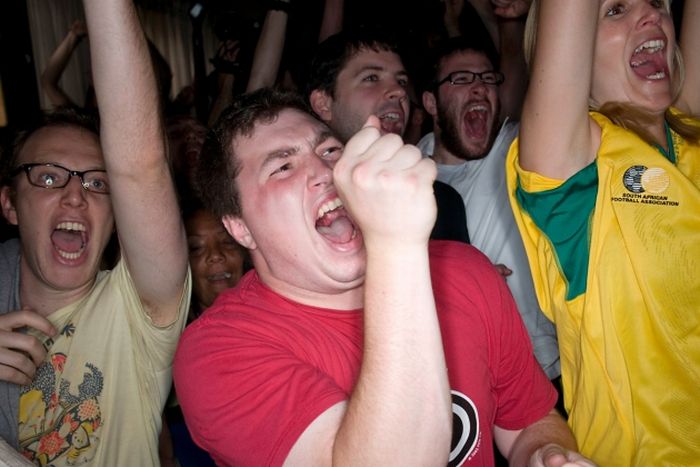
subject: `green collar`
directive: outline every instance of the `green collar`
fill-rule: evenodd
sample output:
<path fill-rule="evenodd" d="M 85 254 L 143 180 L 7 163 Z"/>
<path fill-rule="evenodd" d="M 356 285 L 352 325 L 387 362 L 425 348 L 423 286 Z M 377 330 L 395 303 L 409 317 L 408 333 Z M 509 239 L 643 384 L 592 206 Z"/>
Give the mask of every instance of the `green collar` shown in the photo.
<path fill-rule="evenodd" d="M 666 151 L 663 147 L 659 145 L 655 145 L 657 149 L 661 152 L 661 154 L 674 164 L 676 163 L 676 154 L 673 135 L 669 125 L 665 120 L 664 125 L 666 136 L 668 151 Z"/>

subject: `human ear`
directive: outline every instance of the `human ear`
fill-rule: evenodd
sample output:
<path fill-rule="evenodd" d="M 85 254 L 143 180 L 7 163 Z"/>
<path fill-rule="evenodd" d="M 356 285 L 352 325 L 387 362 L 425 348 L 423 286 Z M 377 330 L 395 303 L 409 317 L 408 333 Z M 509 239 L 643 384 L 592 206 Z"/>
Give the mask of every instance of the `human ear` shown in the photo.
<path fill-rule="evenodd" d="M 3 186 L 0 190 L 0 204 L 2 208 L 2 212 L 5 218 L 10 224 L 14 225 L 18 225 L 17 214 L 13 201 L 13 188 L 9 186 Z"/>
<path fill-rule="evenodd" d="M 331 107 L 333 99 L 327 92 L 319 90 L 313 90 L 311 93 L 309 98 L 312 109 L 319 117 L 319 118 L 325 122 L 329 122 L 332 118 L 332 114 Z"/>
<path fill-rule="evenodd" d="M 424 91 L 422 95 L 422 99 L 423 105 L 425 109 L 433 118 L 437 117 L 437 108 L 436 99 L 434 93 L 429 91 Z"/>
<path fill-rule="evenodd" d="M 256 242 L 255 241 L 244 220 L 240 217 L 227 215 L 222 218 L 222 223 L 229 234 L 241 245 L 249 250 L 253 250 L 257 248 Z"/>

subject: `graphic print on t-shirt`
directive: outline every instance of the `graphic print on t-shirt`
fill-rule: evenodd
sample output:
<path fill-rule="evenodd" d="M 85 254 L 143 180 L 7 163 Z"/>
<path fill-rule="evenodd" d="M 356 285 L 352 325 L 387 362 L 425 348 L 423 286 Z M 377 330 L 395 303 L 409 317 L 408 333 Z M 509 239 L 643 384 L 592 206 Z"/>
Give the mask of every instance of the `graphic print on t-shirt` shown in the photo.
<path fill-rule="evenodd" d="M 62 376 L 67 363 L 67 354 L 57 351 L 50 354 L 38 369 L 31 385 L 22 387 L 19 406 L 19 434 L 20 450 L 24 456 L 39 465 L 71 465 L 82 464 L 89 461 L 94 457 L 100 436 L 100 428 L 103 424 L 98 398 L 103 390 L 104 379 L 102 371 L 89 362 L 85 362 L 81 381 L 75 384 Z M 61 337 L 70 340 L 76 328 L 70 323 L 61 330 Z M 51 347 L 51 339 L 44 344 L 47 349 Z M 70 346 L 61 345 L 64 349 Z"/>
<path fill-rule="evenodd" d="M 456 467 L 460 466 L 474 454 L 478 451 L 479 442 L 481 437 L 480 432 L 478 413 L 476 406 L 470 398 L 458 391 L 452 390 L 453 432 L 448 467 Z"/>

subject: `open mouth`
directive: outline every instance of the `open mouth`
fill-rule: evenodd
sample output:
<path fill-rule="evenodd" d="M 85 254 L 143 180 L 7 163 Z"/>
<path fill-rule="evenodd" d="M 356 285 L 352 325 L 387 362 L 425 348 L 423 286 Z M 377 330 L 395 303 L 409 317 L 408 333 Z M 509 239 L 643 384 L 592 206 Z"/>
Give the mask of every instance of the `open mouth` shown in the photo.
<path fill-rule="evenodd" d="M 354 224 L 348 215 L 340 199 L 337 197 L 325 203 L 318 209 L 315 225 L 317 231 L 331 243 L 340 244 L 344 244 L 349 242 L 356 238 L 357 234 L 357 230 Z"/>
<path fill-rule="evenodd" d="M 379 115 L 382 131 L 385 133 L 394 133 L 400 135 L 403 128 L 403 117 L 401 113 L 396 111 L 390 111 L 383 114 Z"/>
<path fill-rule="evenodd" d="M 470 138 L 475 139 L 481 139 L 487 137 L 489 133 L 488 121 L 489 111 L 488 106 L 482 103 L 474 103 L 466 105 L 466 111 L 464 115 L 464 122 L 466 135 Z"/>
<path fill-rule="evenodd" d="M 84 224 L 77 222 L 60 222 L 55 228 L 51 235 L 51 240 L 54 247 L 60 257 L 70 260 L 74 260 L 80 257 L 85 250 L 87 243 L 87 237 L 86 228 Z"/>
<path fill-rule="evenodd" d="M 226 281 L 230 280 L 233 276 L 230 272 L 225 271 L 207 276 L 207 280 L 211 282 Z"/>
<path fill-rule="evenodd" d="M 666 41 L 659 39 L 647 41 L 638 46 L 635 50 L 630 61 L 630 65 L 636 75 L 646 80 L 660 80 L 665 79 L 668 75 L 668 66 L 665 54 L 666 46 Z"/>

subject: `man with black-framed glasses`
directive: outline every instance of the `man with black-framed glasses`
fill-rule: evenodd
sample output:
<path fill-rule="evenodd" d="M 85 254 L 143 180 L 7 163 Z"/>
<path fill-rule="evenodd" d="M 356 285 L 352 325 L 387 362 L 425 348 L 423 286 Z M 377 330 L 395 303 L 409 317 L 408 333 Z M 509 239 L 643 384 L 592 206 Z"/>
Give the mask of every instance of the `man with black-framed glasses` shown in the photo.
<path fill-rule="evenodd" d="M 186 240 L 167 159 L 155 79 L 146 43 L 131 0 L 84 1 L 91 44 L 92 66 L 101 124 L 90 115 L 77 110 L 63 109 L 48 115 L 20 135 L 2 157 L 0 204 L 7 222 L 18 226 L 20 239 L 0 245 L 0 435 L 32 462 L 42 465 L 159 465 L 158 446 L 162 409 L 169 390 L 172 357 L 189 308 L 190 285 Z M 100 270 L 103 254 L 115 228 L 119 238 L 120 258 L 109 272 Z"/>
<path fill-rule="evenodd" d="M 463 198 L 471 242 L 495 264 L 505 265 L 512 273 L 506 278 L 531 339 L 536 357 L 550 379 L 554 380 L 560 376 L 559 352 L 554 325 L 543 314 L 537 300 L 526 255 L 508 200 L 505 178 L 505 155 L 518 130 L 518 123 L 508 118 L 502 118 L 500 88 L 505 80 L 525 80 L 526 76 L 506 76 L 498 70 L 500 60 L 488 38 L 480 35 L 465 35 L 447 40 L 434 49 L 422 97 L 425 109 L 433 118 L 433 132 L 418 145 L 424 153 L 432 157 L 438 166 L 438 179 L 456 189 Z M 433 147 L 425 142 L 434 135 Z"/>

